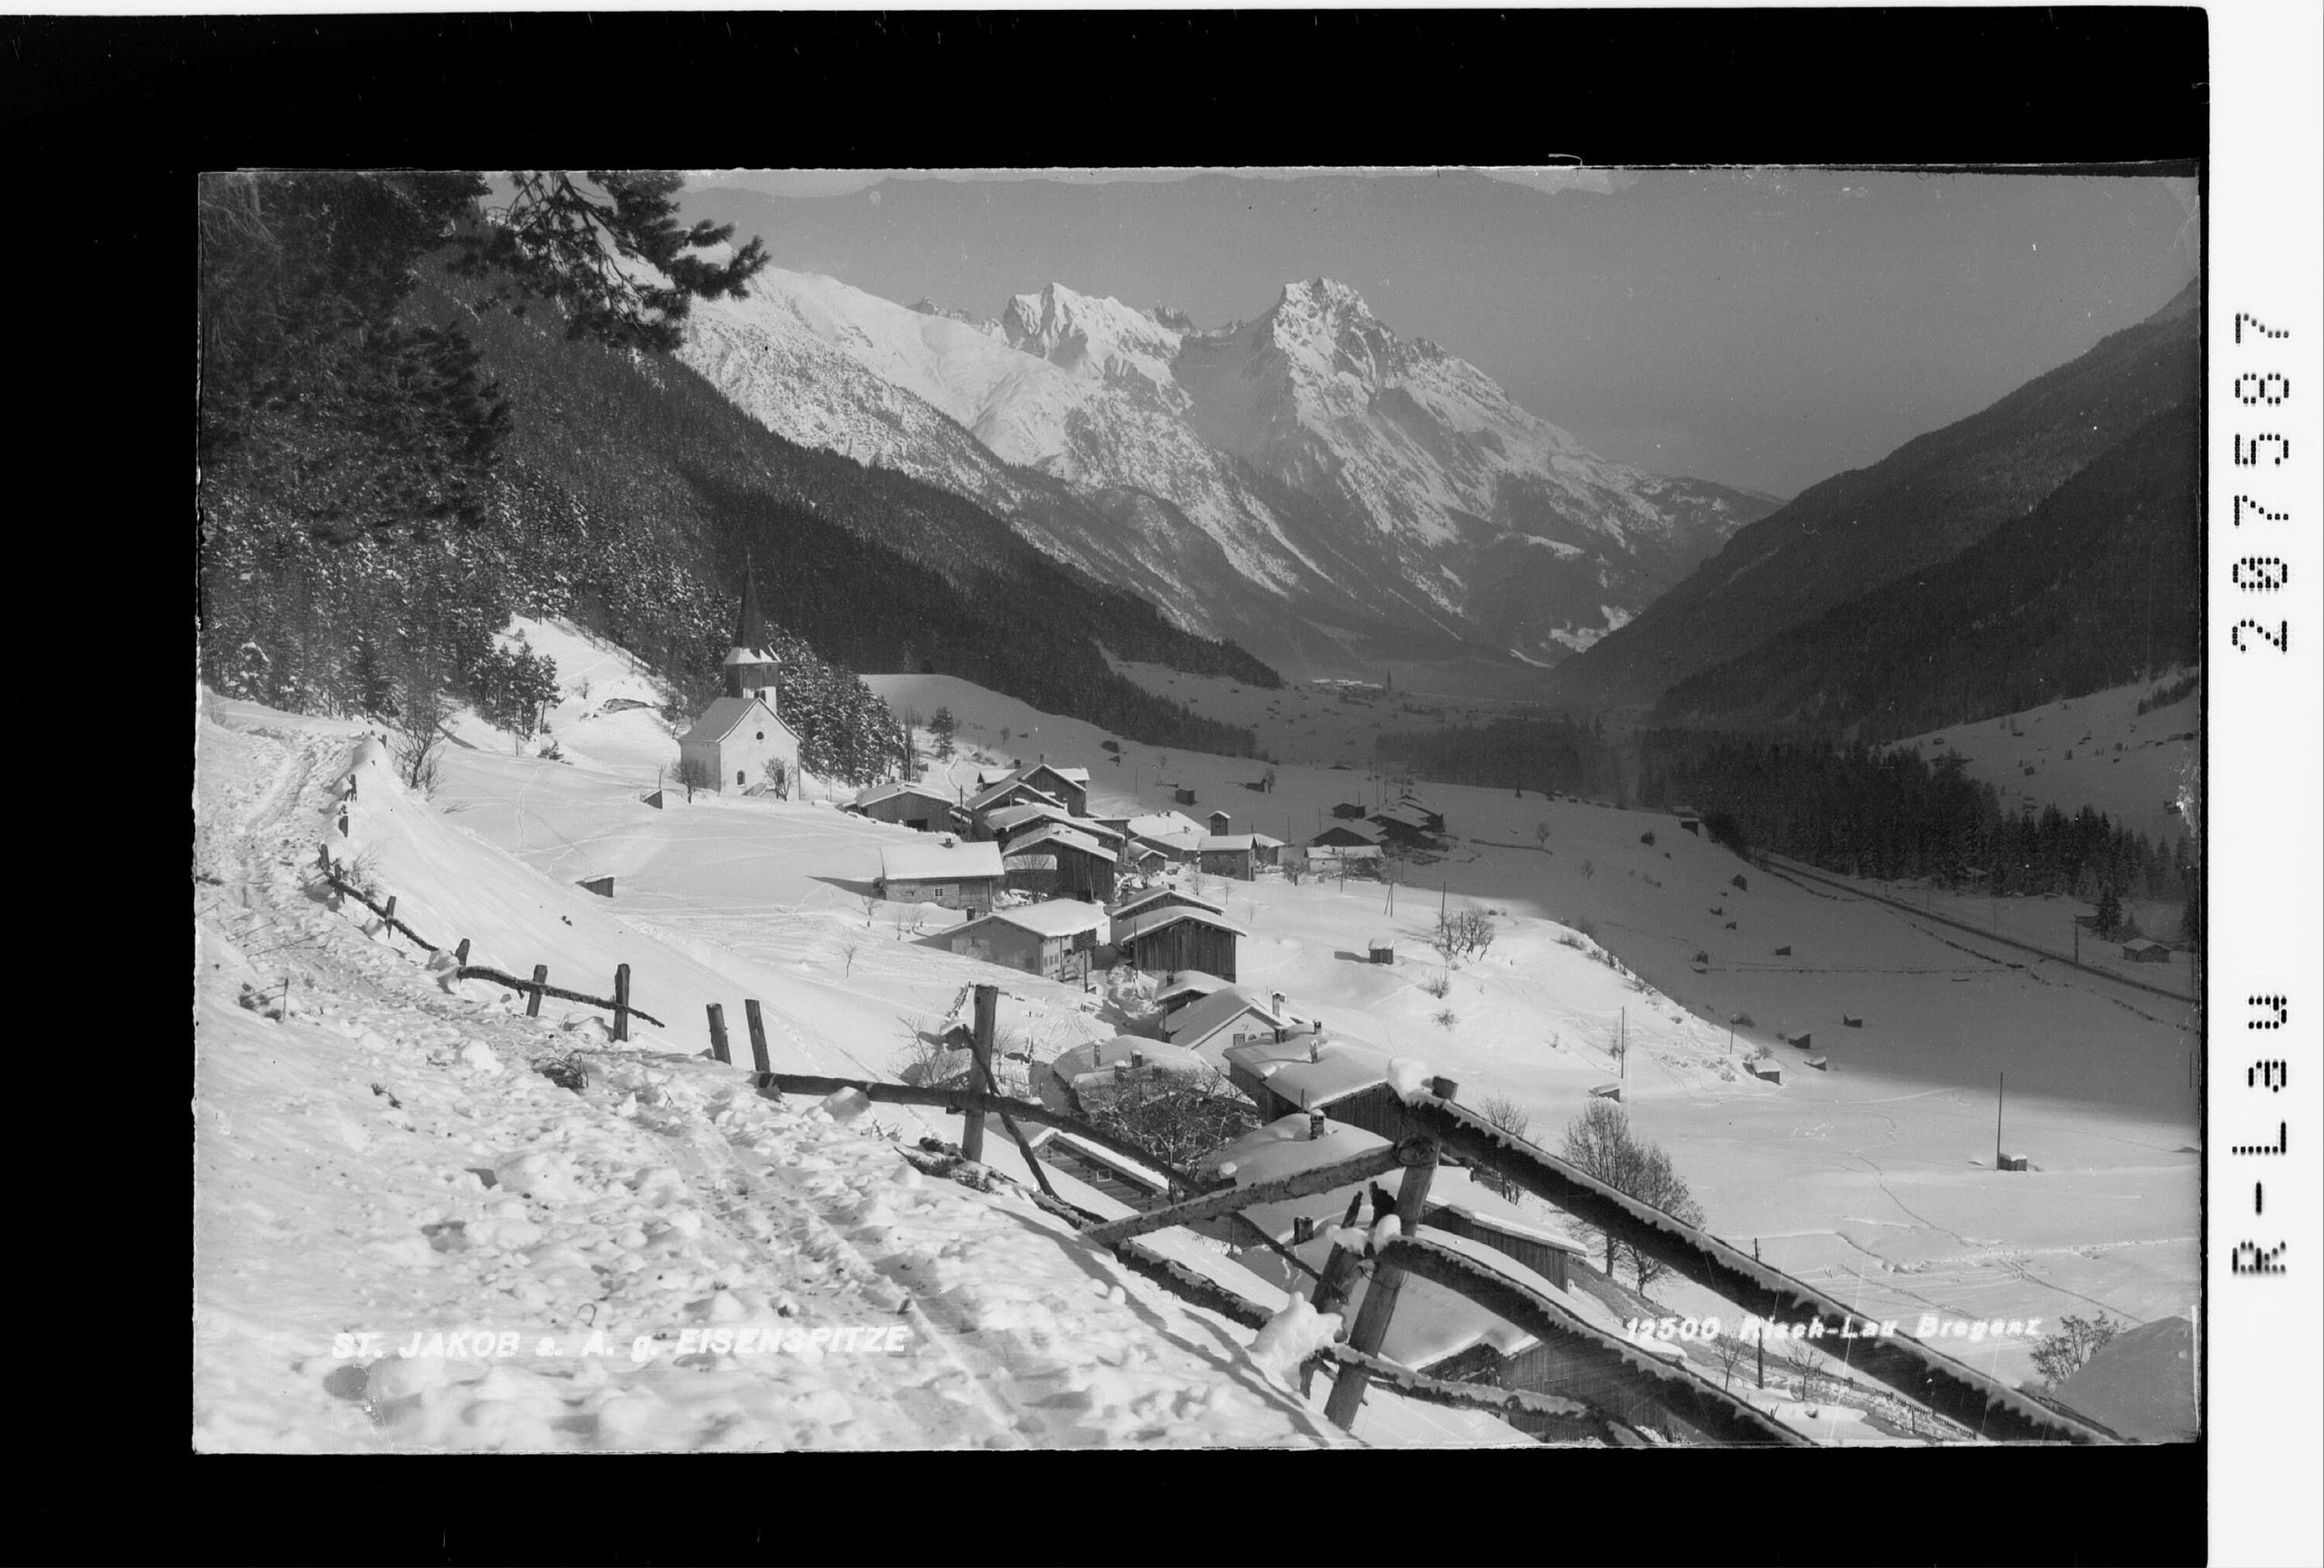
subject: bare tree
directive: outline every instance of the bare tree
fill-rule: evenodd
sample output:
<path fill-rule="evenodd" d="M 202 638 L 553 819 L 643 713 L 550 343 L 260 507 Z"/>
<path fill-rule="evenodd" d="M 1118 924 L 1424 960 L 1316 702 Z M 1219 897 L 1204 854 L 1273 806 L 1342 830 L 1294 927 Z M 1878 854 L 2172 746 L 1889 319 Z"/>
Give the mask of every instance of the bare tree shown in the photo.
<path fill-rule="evenodd" d="M 1683 1223 L 1699 1226 L 1705 1215 L 1683 1178 L 1678 1176 L 1665 1149 L 1636 1137 L 1620 1105 L 1609 1100 L 1592 1099 L 1566 1130 L 1562 1154 L 1566 1160 L 1591 1176 Z M 1628 1256 L 1640 1292 L 1668 1271 L 1668 1266 L 1605 1231 L 1596 1231 L 1606 1249 L 1606 1270 L 1610 1277 L 1620 1257 Z"/>
<path fill-rule="evenodd" d="M 1487 1094 L 1477 1107 L 1478 1113 L 1495 1128 L 1515 1139 L 1526 1139 L 1531 1121 L 1530 1112 L 1512 1098 L 1503 1093 L 1495 1093 Z M 1472 1179 L 1507 1199 L 1516 1201 L 1521 1191 L 1513 1180 L 1480 1167 L 1471 1170 Z"/>
<path fill-rule="evenodd" d="M 416 675 L 407 679 L 398 696 L 397 730 L 390 748 L 397 774 L 402 784 L 425 795 L 433 793 L 439 782 L 442 753 L 449 736 L 451 706 L 439 687 L 425 676 Z"/>
<path fill-rule="evenodd" d="M 2052 1388 L 2074 1373 L 2128 1324 L 2111 1319 L 2102 1311 L 2091 1319 L 2069 1314 L 2061 1319 L 2061 1330 L 2038 1341 L 2032 1352 L 2036 1370 L 2042 1373 L 2045 1387 Z"/>
<path fill-rule="evenodd" d="M 679 784 L 686 789 L 687 800 L 692 801 L 696 789 L 708 790 L 715 787 L 715 779 L 708 764 L 700 759 L 682 759 L 676 770 L 676 777 Z"/>

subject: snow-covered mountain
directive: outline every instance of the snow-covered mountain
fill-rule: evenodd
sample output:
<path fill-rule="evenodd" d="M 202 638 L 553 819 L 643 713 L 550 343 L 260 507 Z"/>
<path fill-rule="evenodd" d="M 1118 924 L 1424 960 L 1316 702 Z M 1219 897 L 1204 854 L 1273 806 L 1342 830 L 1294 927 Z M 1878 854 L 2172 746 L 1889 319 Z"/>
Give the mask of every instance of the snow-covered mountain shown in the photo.
<path fill-rule="evenodd" d="M 1388 639 L 1474 640 L 1548 663 L 1617 627 L 1771 503 L 1715 484 L 1660 477 L 1588 454 L 1570 435 L 1519 408 L 1489 377 L 1430 342 L 1397 338 L 1348 287 L 1325 280 L 1291 284 L 1258 319 L 1201 333 L 1183 313 L 1084 295 L 1057 283 L 1011 298 L 991 321 L 925 300 L 908 309 L 824 276 L 767 270 L 746 300 L 699 305 L 686 357 L 742 407 L 785 437 L 901 469 L 990 504 L 1040 546 L 1102 578 L 1151 595 L 1185 624 L 1286 662 L 1288 626 Z M 1082 505 L 1057 504 L 1058 485 Z"/>

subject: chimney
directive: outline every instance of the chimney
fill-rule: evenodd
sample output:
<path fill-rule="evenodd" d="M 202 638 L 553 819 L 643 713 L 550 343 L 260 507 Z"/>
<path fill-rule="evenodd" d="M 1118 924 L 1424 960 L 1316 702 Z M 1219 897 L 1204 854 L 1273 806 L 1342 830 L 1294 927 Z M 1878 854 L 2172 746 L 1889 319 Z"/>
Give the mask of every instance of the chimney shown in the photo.
<path fill-rule="evenodd" d="M 1285 994 L 1279 992 L 1271 992 L 1271 1010 L 1279 1016 L 1283 1015 L 1286 1001 Z"/>
<path fill-rule="evenodd" d="M 1144 1057 L 1142 1051 L 1134 1051 L 1130 1055 L 1130 1065 L 1133 1069 L 1142 1068 L 1145 1064 Z"/>
<path fill-rule="evenodd" d="M 1322 1112 L 1311 1112 L 1309 1116 L 1309 1137 L 1311 1140 L 1319 1139 L 1325 1136 L 1327 1131 L 1327 1118 Z"/>

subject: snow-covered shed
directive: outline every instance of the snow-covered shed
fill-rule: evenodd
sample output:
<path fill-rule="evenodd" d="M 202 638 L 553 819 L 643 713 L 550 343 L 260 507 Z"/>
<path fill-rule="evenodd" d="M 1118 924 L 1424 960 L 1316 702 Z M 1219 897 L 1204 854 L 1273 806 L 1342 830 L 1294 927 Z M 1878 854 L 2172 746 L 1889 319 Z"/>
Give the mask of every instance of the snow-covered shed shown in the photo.
<path fill-rule="evenodd" d="M 1169 982 L 1156 992 L 1154 1001 L 1167 1017 L 1215 992 L 1228 988 L 1232 982 L 1201 971 L 1187 970 L 1177 972 L 1169 977 Z M 1122 918 L 1118 910 L 1115 918 L 1118 924 Z"/>
<path fill-rule="evenodd" d="M 1204 836 L 1197 845 L 1200 869 L 1204 874 L 1221 875 L 1246 881 L 1254 880 L 1257 859 L 1253 834 L 1226 835 L 1210 834 Z"/>
<path fill-rule="evenodd" d="M 1113 1039 L 1074 1046 L 1047 1063 L 1037 1065 L 1033 1074 L 1034 1088 L 1045 1105 L 1062 1112 L 1074 1111 L 1075 1097 L 1109 1093 L 1131 1082 L 1156 1078 L 1198 1079 L 1214 1069 L 1194 1053 L 1168 1043 L 1131 1036 L 1120 1036 Z"/>

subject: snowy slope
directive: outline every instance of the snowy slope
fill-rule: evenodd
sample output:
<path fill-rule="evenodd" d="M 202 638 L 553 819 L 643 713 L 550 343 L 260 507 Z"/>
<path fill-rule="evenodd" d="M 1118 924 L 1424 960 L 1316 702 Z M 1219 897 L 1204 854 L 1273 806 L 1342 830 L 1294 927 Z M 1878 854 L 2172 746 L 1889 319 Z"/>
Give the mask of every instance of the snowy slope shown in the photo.
<path fill-rule="evenodd" d="M 837 1122 L 808 1102 L 764 1101 L 698 1051 L 697 997 L 765 994 L 774 1004 L 777 1065 L 844 1071 L 858 1054 L 818 995 L 706 943 L 668 940 L 462 830 L 456 783 L 430 803 L 397 786 L 358 726 L 213 703 L 198 726 L 195 1441 L 204 1450 L 607 1449 L 1337 1443 L 1345 1440 L 1247 1359 L 1248 1332 L 1182 1307 L 1025 1204 L 921 1178 L 873 1124 Z M 498 987 L 448 981 L 356 904 L 337 909 L 307 872 L 327 842 L 398 893 L 398 914 L 423 932 L 467 932 L 480 958 L 539 962 L 586 990 L 617 952 L 641 980 L 636 999 L 684 1032 L 643 1029 L 639 1050 L 611 1047 L 595 1010 L 553 1001 L 530 1021 Z M 460 752 L 453 769 L 518 770 L 554 781 L 581 771 L 534 758 Z M 583 1070 L 577 1090 L 555 1085 L 536 1068 L 559 1059 Z M 357 781 L 345 835 L 336 826 L 347 778 Z"/>
<path fill-rule="evenodd" d="M 1137 309 L 1054 283 L 1009 300 L 994 323 L 973 323 L 927 304 L 907 309 L 823 276 L 768 270 L 745 300 L 709 302 L 697 310 L 685 357 L 745 410 L 787 437 L 895 467 L 991 504 L 1046 549 L 1165 604 L 1192 627 L 1264 644 L 1272 635 L 1249 595 L 1332 621 L 1479 637 L 1533 659 L 1553 660 L 1616 627 L 1767 505 L 1765 500 L 1692 481 L 1663 479 L 1589 455 L 1570 436 L 1520 409 L 1486 375 L 1428 342 L 1398 340 L 1342 284 L 1296 283 L 1255 323 L 1195 334 L 1171 312 Z M 1065 527 L 1037 504 L 1028 469 L 1064 482 L 1103 521 Z"/>

